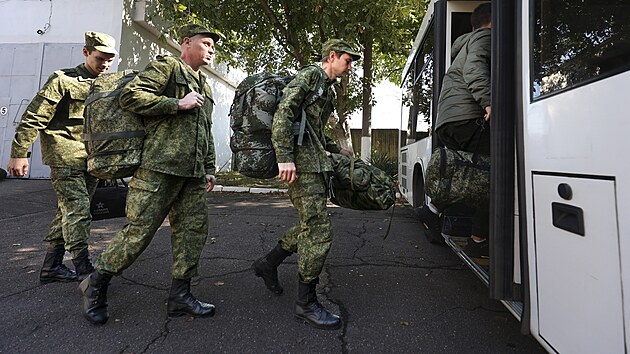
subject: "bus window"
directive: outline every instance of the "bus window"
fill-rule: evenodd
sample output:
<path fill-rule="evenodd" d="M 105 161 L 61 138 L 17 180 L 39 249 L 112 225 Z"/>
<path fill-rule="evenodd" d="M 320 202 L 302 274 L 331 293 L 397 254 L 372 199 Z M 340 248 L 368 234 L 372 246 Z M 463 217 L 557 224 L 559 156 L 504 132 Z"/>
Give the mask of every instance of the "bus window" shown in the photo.
<path fill-rule="evenodd" d="M 532 99 L 536 99 L 610 76 L 630 69 L 630 3 L 626 1 L 612 0 L 588 1 L 556 0 L 535 0 L 533 21 L 532 80 L 531 91 Z"/>
<path fill-rule="evenodd" d="M 433 31 L 432 29 L 426 37 L 421 49 L 414 60 L 412 67 L 409 74 L 405 79 L 404 86 L 403 105 L 409 107 L 409 117 L 408 138 L 414 140 L 418 140 L 428 136 L 429 128 L 431 125 L 431 108 L 433 92 Z"/>

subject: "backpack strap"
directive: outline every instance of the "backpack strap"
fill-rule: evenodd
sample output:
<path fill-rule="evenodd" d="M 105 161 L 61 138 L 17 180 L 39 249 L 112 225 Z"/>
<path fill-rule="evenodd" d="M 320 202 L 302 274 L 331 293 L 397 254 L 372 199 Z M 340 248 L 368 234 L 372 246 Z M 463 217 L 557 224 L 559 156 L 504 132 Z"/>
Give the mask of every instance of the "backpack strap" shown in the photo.
<path fill-rule="evenodd" d="M 308 93 L 301 106 L 301 119 L 299 127 L 299 131 L 297 144 L 300 146 L 303 144 L 303 139 L 307 122 L 305 109 L 312 104 L 318 100 L 323 94 L 323 79 L 322 75 L 319 75 L 315 90 L 313 90 Z"/>
<path fill-rule="evenodd" d="M 138 71 L 131 69 L 127 69 L 121 72 L 124 74 L 121 78 L 121 82 L 118 88 L 114 90 L 110 91 L 104 91 L 95 93 L 91 93 L 84 103 L 84 106 L 87 106 L 98 99 L 116 96 L 120 93 L 126 84 L 134 78 Z"/>

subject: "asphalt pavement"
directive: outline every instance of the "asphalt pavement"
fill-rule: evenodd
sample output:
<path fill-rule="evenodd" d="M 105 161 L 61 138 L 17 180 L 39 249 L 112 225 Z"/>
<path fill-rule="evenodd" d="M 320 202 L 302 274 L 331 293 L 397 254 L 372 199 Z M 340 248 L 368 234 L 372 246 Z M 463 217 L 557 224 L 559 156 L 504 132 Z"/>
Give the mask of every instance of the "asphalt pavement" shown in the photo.
<path fill-rule="evenodd" d="M 0 271 L 5 280 L 0 290 L 0 304 L 4 314 L 0 326 L 0 353 L 442 353 L 544 353 L 533 337 L 521 335 L 519 322 L 498 303 L 488 299 L 488 290 L 449 248 L 429 244 L 422 235 L 419 221 L 409 206 L 397 204 L 394 211 L 357 211 L 330 206 L 329 210 L 334 228 L 334 241 L 319 286 L 319 301 L 344 318 L 343 328 L 332 331 L 315 329 L 293 318 L 293 308 L 297 291 L 297 255 L 290 256 L 279 268 L 279 278 L 286 292 L 281 296 L 272 295 L 250 269 L 252 262 L 272 248 L 283 231 L 298 220 L 286 194 L 211 192 L 208 199 L 210 232 L 200 265 L 201 276 L 193 280 L 192 294 L 217 306 L 216 316 L 205 319 L 166 317 L 166 302 L 170 281 L 171 255 L 168 220 L 160 227 L 151 244 L 130 268 L 112 280 L 108 293 L 110 321 L 104 326 L 92 326 L 82 316 L 78 283 L 55 283 L 40 285 L 38 277 L 47 244 L 43 242 L 56 209 L 56 197 L 49 180 L 8 180 L 0 181 L 0 250 L 2 257 Z M 126 218 L 93 221 L 90 249 L 96 255 L 102 251 Z M 383 239 L 391 217 L 392 225 L 388 238 Z M 67 255 L 64 263 L 72 267 Z"/>

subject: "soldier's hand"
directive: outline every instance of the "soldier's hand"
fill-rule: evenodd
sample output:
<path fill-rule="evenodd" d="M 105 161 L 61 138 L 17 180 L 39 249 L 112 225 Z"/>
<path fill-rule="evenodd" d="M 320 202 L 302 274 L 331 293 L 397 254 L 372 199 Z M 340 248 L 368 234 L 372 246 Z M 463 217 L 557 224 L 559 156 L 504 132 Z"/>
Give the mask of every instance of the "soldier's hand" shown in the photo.
<path fill-rule="evenodd" d="M 192 91 L 183 98 L 179 100 L 178 106 L 178 110 L 188 110 L 198 108 L 202 106 L 204 102 L 204 96 L 194 91 Z"/>
<path fill-rule="evenodd" d="M 206 191 L 208 192 L 212 191 L 216 184 L 216 179 L 214 175 L 206 175 Z"/>
<path fill-rule="evenodd" d="M 29 163 L 27 158 L 10 158 L 10 159 L 7 166 L 7 170 L 10 175 L 15 176 L 23 176 L 27 174 L 29 169 Z"/>
<path fill-rule="evenodd" d="M 339 153 L 342 155 L 347 156 L 345 157 L 352 158 L 354 156 L 353 152 L 344 148 L 345 149 L 341 149 Z"/>
<path fill-rule="evenodd" d="M 288 182 L 289 184 L 294 182 L 297 178 L 296 168 L 294 163 L 292 162 L 289 162 L 285 163 L 278 163 L 279 174 L 278 176 L 280 180 Z"/>
<path fill-rule="evenodd" d="M 484 117 L 486 121 L 490 121 L 491 115 L 491 106 L 487 106 L 486 108 L 485 106 L 486 115 L 485 113 Z"/>

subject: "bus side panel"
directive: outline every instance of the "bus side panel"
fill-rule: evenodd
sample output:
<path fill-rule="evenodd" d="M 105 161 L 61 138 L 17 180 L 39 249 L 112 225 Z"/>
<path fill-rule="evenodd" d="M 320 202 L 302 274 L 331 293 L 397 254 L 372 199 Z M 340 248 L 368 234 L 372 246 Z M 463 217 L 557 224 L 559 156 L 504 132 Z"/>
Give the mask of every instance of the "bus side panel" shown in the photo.
<path fill-rule="evenodd" d="M 431 152 L 431 138 L 427 137 L 404 147 L 400 150 L 399 179 L 399 185 L 401 193 L 410 204 L 415 207 L 420 207 L 425 199 L 424 192 L 423 183 L 417 183 L 414 180 L 414 171 L 417 167 L 422 169 L 419 173 L 419 178 L 424 178 L 426 168 Z"/>
<path fill-rule="evenodd" d="M 560 353 L 593 353 L 597 352 L 620 353 L 624 351 L 622 302 L 621 276 L 614 180 L 533 174 L 533 196 L 535 235 L 534 239 L 537 262 L 536 273 L 538 287 L 539 331 L 541 337 Z"/>

